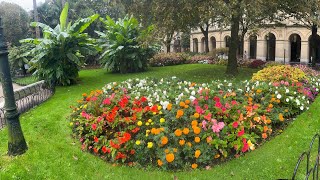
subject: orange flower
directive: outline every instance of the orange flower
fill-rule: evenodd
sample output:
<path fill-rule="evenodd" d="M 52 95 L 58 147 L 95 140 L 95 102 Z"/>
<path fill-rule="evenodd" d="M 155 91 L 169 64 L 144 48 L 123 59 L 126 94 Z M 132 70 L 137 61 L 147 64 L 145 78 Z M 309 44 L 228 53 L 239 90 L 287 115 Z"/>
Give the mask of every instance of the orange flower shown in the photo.
<path fill-rule="evenodd" d="M 182 135 L 182 131 L 180 129 L 176 129 L 174 133 L 177 137 L 180 137 Z"/>
<path fill-rule="evenodd" d="M 214 158 L 216 159 L 220 157 L 220 154 L 219 153 L 215 155 Z"/>
<path fill-rule="evenodd" d="M 284 118 L 282 113 L 279 114 L 279 119 L 281 122 L 284 121 Z"/>
<path fill-rule="evenodd" d="M 182 147 L 185 143 L 185 140 L 181 139 L 183 140 L 179 140 L 179 143 Z"/>
<path fill-rule="evenodd" d="M 157 162 L 159 166 L 162 166 L 163 164 L 163 162 L 159 159 L 158 158 Z"/>
<path fill-rule="evenodd" d="M 165 149 L 165 153 L 168 154 L 170 152 L 169 149 Z"/>
<path fill-rule="evenodd" d="M 268 137 L 266 133 L 263 133 L 262 136 L 263 139 L 266 139 Z"/>
<path fill-rule="evenodd" d="M 199 113 L 194 113 L 194 117 L 197 118 L 201 117 L 200 116 Z"/>
<path fill-rule="evenodd" d="M 191 123 L 192 127 L 195 126 L 199 125 L 198 124 L 198 121 L 197 120 L 193 120 Z"/>
<path fill-rule="evenodd" d="M 270 124 L 272 122 L 269 118 L 266 122 L 268 123 L 266 124 Z"/>
<path fill-rule="evenodd" d="M 188 99 L 186 101 L 185 99 L 185 104 L 189 105 L 191 101 Z"/>
<path fill-rule="evenodd" d="M 185 105 L 184 107 L 186 110 L 189 106 L 190 105 Z"/>
<path fill-rule="evenodd" d="M 179 103 L 180 107 L 184 107 L 185 105 L 185 103 L 183 102 L 181 102 Z"/>
<path fill-rule="evenodd" d="M 189 128 L 184 128 L 183 130 L 183 134 L 187 135 L 189 132 Z"/>
<path fill-rule="evenodd" d="M 260 122 L 260 118 L 258 117 L 254 117 L 254 121 L 259 122 Z"/>
<path fill-rule="evenodd" d="M 206 138 L 207 143 L 210 143 L 212 141 L 212 137 L 210 136 Z"/>
<path fill-rule="evenodd" d="M 191 169 L 195 169 L 199 166 L 198 165 L 194 163 L 194 165 L 193 163 L 191 167 L 193 168 Z"/>
<path fill-rule="evenodd" d="M 259 89 L 256 91 L 258 94 L 262 92 L 262 91 L 263 90 Z"/>
<path fill-rule="evenodd" d="M 168 142 L 168 138 L 165 136 L 161 138 L 161 143 L 162 145 L 166 145 Z"/>
<path fill-rule="evenodd" d="M 86 97 L 88 95 L 85 93 L 83 93 L 82 96 Z"/>
<path fill-rule="evenodd" d="M 161 130 L 157 128 L 152 128 L 151 130 L 151 134 L 158 135 L 156 134 L 160 134 Z"/>
<path fill-rule="evenodd" d="M 194 141 L 197 143 L 201 142 L 200 141 L 200 138 L 199 137 L 195 137 Z"/>
<path fill-rule="evenodd" d="M 169 110 L 169 112 L 172 108 L 172 104 L 170 102 L 167 106 L 167 110 Z"/>
<path fill-rule="evenodd" d="M 201 151 L 200 150 L 196 150 L 195 153 L 195 158 L 197 158 L 201 155 Z"/>
<path fill-rule="evenodd" d="M 263 132 L 267 132 L 268 131 L 268 127 L 266 126 L 264 126 L 263 131 Z"/>
<path fill-rule="evenodd" d="M 179 117 L 183 116 L 184 113 L 183 110 L 181 110 L 181 109 L 177 111 L 177 115 L 175 115 Z"/>
<path fill-rule="evenodd" d="M 168 153 L 170 154 L 166 154 L 166 159 L 168 163 L 169 163 L 173 162 L 175 157 L 173 153 Z"/>
<path fill-rule="evenodd" d="M 177 148 L 173 148 L 173 152 L 177 153 L 176 152 L 178 151 Z"/>
<path fill-rule="evenodd" d="M 269 104 L 268 106 L 269 108 L 273 108 L 273 104 Z"/>
<path fill-rule="evenodd" d="M 276 100 L 274 97 L 272 98 L 271 98 L 270 102 L 272 102 Z"/>
<path fill-rule="evenodd" d="M 201 129 L 199 127 L 195 126 L 193 126 L 193 129 L 194 133 L 198 135 L 199 133 L 200 135 Z"/>

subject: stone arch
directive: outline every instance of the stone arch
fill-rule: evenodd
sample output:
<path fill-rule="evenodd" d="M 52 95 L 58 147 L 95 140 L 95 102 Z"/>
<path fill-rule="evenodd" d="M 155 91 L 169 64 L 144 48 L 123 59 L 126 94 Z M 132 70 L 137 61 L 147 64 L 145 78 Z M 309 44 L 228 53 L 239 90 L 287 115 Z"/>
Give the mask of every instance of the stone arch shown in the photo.
<path fill-rule="evenodd" d="M 253 34 L 254 35 L 250 35 L 248 39 L 249 43 L 249 59 L 256 59 L 257 53 L 257 37 L 258 39 L 257 35 Z"/>
<path fill-rule="evenodd" d="M 317 63 L 320 63 L 320 37 L 317 33 L 316 44 L 315 58 L 315 62 Z M 311 40 L 311 36 L 313 35 L 309 35 L 308 41 L 309 57 L 308 55 L 309 61 L 309 63 L 313 62 L 311 60 L 312 55 Z"/>
<path fill-rule="evenodd" d="M 228 48 L 230 47 L 230 41 L 231 37 L 228 35 L 227 34 L 224 38 L 225 47 Z"/>
<path fill-rule="evenodd" d="M 290 37 L 294 34 L 296 34 L 300 36 L 302 42 L 304 38 L 305 40 L 306 38 L 300 31 L 296 30 L 292 30 L 288 32 L 286 38 L 287 39 L 288 39 L 290 43 Z"/>
<path fill-rule="evenodd" d="M 206 48 L 205 43 L 205 37 L 202 37 L 201 40 L 201 48 L 200 52 L 205 52 L 205 46 Z"/>
<path fill-rule="evenodd" d="M 273 33 L 269 32 L 269 33 L 265 35 L 266 51 L 266 60 L 269 61 L 267 60 L 271 61 L 275 61 L 276 53 L 276 37 Z"/>
<path fill-rule="evenodd" d="M 260 34 L 262 35 L 257 37 L 260 38 L 258 37 L 262 38 L 259 40 L 265 40 L 266 36 L 270 34 L 270 33 L 274 35 L 276 39 L 279 39 L 279 36 L 277 32 L 272 29 L 269 29 L 264 31 Z"/>
<path fill-rule="evenodd" d="M 300 62 L 301 54 L 301 36 L 298 34 L 294 33 L 290 35 L 288 39 L 289 40 L 290 48 L 290 61 L 293 62 Z"/>
<path fill-rule="evenodd" d="M 197 38 L 193 38 L 193 52 L 199 53 L 197 52 L 199 52 L 198 43 L 198 39 Z"/>
<path fill-rule="evenodd" d="M 216 39 L 213 35 L 211 38 L 210 36 L 210 46 L 211 48 L 210 49 L 211 51 L 215 49 L 216 49 Z"/>

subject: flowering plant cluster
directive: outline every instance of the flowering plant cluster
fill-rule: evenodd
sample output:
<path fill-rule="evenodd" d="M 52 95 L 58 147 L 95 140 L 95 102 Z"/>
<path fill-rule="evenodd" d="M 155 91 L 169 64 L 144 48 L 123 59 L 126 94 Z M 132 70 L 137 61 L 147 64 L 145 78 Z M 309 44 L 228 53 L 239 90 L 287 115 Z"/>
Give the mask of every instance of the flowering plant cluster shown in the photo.
<path fill-rule="evenodd" d="M 84 93 L 82 99 L 78 103 L 70 117 L 70 124 L 73 129 L 74 135 L 82 144 L 82 149 L 93 153 L 110 162 L 144 166 L 153 165 L 169 170 L 187 167 L 191 168 L 206 167 L 234 156 L 237 157 L 242 154 L 253 150 L 269 137 L 281 124 L 306 110 L 319 91 L 320 79 L 310 77 L 302 81 L 293 81 L 289 78 L 278 81 L 245 81 L 235 84 L 228 81 L 218 81 L 200 84 L 186 81 L 181 81 L 173 77 L 169 79 L 132 79 L 119 83 L 109 83 L 101 90 L 94 91 L 88 95 Z"/>
<path fill-rule="evenodd" d="M 305 80 L 307 79 L 306 75 L 302 70 L 297 67 L 295 67 L 288 65 L 277 65 L 279 66 L 275 66 L 267 67 L 259 71 L 253 75 L 252 80 L 261 81 L 270 81 L 272 82 L 284 80 L 296 82 Z"/>

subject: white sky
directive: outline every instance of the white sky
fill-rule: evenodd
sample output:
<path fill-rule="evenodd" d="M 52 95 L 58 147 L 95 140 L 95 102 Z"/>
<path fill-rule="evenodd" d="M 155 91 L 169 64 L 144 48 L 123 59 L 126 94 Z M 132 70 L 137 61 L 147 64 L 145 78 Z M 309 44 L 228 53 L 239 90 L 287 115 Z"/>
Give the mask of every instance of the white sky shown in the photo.
<path fill-rule="evenodd" d="M 29 11 L 33 9 L 33 0 L 0 0 L 0 2 L 6 2 L 13 3 L 17 4 L 23 8 L 27 11 Z M 45 2 L 45 0 L 37 0 L 37 5 L 39 5 L 41 3 Z"/>

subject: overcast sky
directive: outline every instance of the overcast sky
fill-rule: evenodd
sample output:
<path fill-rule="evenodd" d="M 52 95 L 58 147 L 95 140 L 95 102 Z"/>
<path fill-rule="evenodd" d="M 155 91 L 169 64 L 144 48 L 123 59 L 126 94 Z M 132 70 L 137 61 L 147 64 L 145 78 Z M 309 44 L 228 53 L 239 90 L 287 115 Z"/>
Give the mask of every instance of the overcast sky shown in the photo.
<path fill-rule="evenodd" d="M 0 0 L 0 2 L 8 2 L 17 4 L 23 8 L 27 11 L 29 11 L 33 9 L 33 0 Z M 44 2 L 46 0 L 37 0 L 37 5 L 39 5 L 39 4 Z"/>

